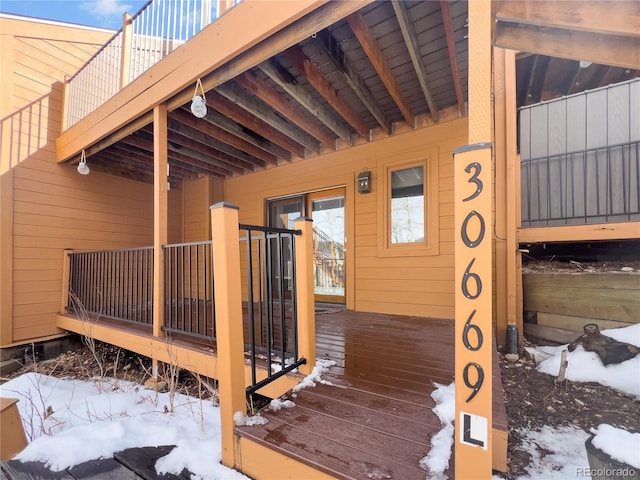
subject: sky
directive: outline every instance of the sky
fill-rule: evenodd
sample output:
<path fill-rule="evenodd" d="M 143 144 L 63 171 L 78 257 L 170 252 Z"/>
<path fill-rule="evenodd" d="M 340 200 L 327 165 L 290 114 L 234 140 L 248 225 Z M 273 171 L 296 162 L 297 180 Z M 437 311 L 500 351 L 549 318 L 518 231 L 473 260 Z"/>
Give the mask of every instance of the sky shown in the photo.
<path fill-rule="evenodd" d="M 117 30 L 122 27 L 122 17 L 125 12 L 133 15 L 139 11 L 147 0 L 0 0 L 0 12 L 39 18 L 44 19 Z"/>
<path fill-rule="evenodd" d="M 179 474 L 185 467 L 192 472 L 194 480 L 243 480 L 248 477 L 221 465 L 220 420 L 219 408 L 209 401 L 176 393 L 172 401 L 170 393 L 156 393 L 133 383 L 108 378 L 85 381 L 62 379 L 29 372 L 0 386 L 0 396 L 19 399 L 18 405 L 29 444 L 16 458 L 25 461 L 41 461 L 58 471 L 93 459 L 111 458 L 113 453 L 127 448 L 164 445 L 178 445 L 175 449 L 156 463 L 156 472 Z M 525 430 L 521 432 L 523 440 L 519 447 L 531 453 L 532 461 L 526 468 L 529 474 L 516 480 L 545 479 L 590 478 L 588 460 L 584 444 L 591 434 L 595 435 L 592 444 L 619 460 L 640 469 L 640 434 L 601 424 L 589 433 L 573 425 L 556 428 L 546 426 L 540 430 Z M 569 353 L 566 377 L 575 381 L 595 381 L 635 395 L 640 396 L 640 355 L 617 365 L 603 366 L 597 354 L 585 351 L 580 344 L 574 352 Z M 432 438 L 432 449 L 420 462 L 425 470 L 425 478 L 447 480 L 445 472 L 449 463 L 454 431 L 452 421 L 455 415 L 455 385 L 437 385 L 432 395 L 436 404 L 433 410 L 442 423 L 442 430 Z M 537 367 L 542 371 L 557 376 L 563 345 L 559 347 L 544 347 L 540 352 L 547 357 Z M 640 323 L 626 328 L 603 330 L 601 333 L 640 347 Z M 314 387 L 317 382 L 328 383 L 321 378 L 330 365 L 320 360 L 313 372 L 298 385 L 297 390 Z M 265 417 L 245 417 L 239 412 L 234 417 L 238 425 L 265 424 Z M 276 399 L 271 403 L 270 409 L 296 408 L 295 401 L 280 401 Z M 493 480 L 502 480 L 500 476 L 494 475 Z"/>

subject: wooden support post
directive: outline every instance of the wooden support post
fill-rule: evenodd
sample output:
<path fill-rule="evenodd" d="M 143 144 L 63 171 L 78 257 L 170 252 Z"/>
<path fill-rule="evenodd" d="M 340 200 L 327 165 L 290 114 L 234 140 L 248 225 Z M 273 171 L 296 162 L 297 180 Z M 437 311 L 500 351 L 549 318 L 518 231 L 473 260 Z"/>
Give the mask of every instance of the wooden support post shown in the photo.
<path fill-rule="evenodd" d="M 310 374 L 315 365 L 316 357 L 315 332 L 315 307 L 313 273 L 313 248 L 312 219 L 305 217 L 301 217 L 295 220 L 294 226 L 295 230 L 301 230 L 302 234 L 296 238 L 296 246 L 295 253 L 297 301 L 298 335 L 298 350 L 300 358 L 306 358 L 307 363 L 299 368 L 300 372 L 306 375 Z"/>
<path fill-rule="evenodd" d="M 220 414 L 221 418 L 222 463 L 230 468 L 235 466 L 234 414 L 237 412 L 246 413 L 246 400 L 242 309 L 238 210 L 236 206 L 222 202 L 211 206 L 211 216 L 215 289 L 216 334 L 217 346 Z"/>
<path fill-rule="evenodd" d="M 492 403 L 493 343 L 492 314 L 493 310 L 492 253 L 493 232 L 492 205 L 491 144 L 486 143 L 463 147 L 454 151 L 455 223 L 455 366 L 456 391 L 455 477 L 459 479 L 491 478 L 492 462 Z"/>
<path fill-rule="evenodd" d="M 70 102 L 70 86 L 68 78 L 65 78 L 63 85 L 63 104 L 61 120 L 61 132 L 63 132 L 67 129 L 68 125 L 69 114 Z"/>
<path fill-rule="evenodd" d="M 492 478 L 492 394 L 493 282 L 492 248 L 494 243 L 492 206 L 494 198 L 493 191 L 492 83 L 491 0 L 477 0 L 469 3 L 468 21 L 469 25 L 469 146 L 454 150 L 455 237 L 455 368 L 456 390 L 455 443 L 455 479 Z"/>
<path fill-rule="evenodd" d="M 167 178 L 168 148 L 167 112 L 166 103 L 155 106 L 153 111 L 154 145 L 154 279 L 153 302 L 153 335 L 159 337 L 163 335 L 162 328 L 164 324 L 165 301 L 164 294 L 164 252 L 162 246 L 167 243 L 168 233 L 168 182 Z"/>
<path fill-rule="evenodd" d="M 132 26 L 132 16 L 125 12 L 123 15 L 121 60 L 119 85 L 120 89 L 124 88 L 130 81 L 130 68 L 132 48 L 133 29 Z"/>
<path fill-rule="evenodd" d="M 62 278 L 61 298 L 60 313 L 68 313 L 69 298 L 70 276 L 70 254 L 74 251 L 71 249 L 65 249 L 63 253 Z"/>

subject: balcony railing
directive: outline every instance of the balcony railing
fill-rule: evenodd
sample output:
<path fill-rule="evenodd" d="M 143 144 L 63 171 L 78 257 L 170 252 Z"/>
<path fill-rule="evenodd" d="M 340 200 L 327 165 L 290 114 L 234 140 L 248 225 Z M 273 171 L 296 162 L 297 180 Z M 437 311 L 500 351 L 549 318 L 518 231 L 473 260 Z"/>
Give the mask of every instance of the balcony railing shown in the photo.
<path fill-rule="evenodd" d="M 217 0 L 149 0 L 133 17 L 125 16 L 124 25 L 80 70 L 67 81 L 66 95 L 68 100 L 66 109 L 65 128 L 70 127 L 103 104 L 131 82 L 217 19 L 222 11 Z M 242 0 L 233 0 L 234 6 Z"/>
<path fill-rule="evenodd" d="M 212 241 L 205 241 L 162 246 L 164 250 L 165 288 L 165 308 L 164 331 L 173 332 L 215 340 L 215 317 L 214 284 L 212 250 Z"/>
<path fill-rule="evenodd" d="M 611 222 L 640 221 L 640 141 L 632 142 L 545 156 L 521 161 L 522 225 L 526 227 L 569 224 L 589 224 Z"/>
<path fill-rule="evenodd" d="M 246 275 L 247 309 L 246 313 L 248 330 L 245 334 L 245 347 L 248 351 L 251 368 L 251 384 L 247 389 L 248 396 L 272 381 L 306 363 L 306 359 L 298 357 L 298 329 L 297 306 L 296 237 L 302 232 L 295 230 L 247 225 L 240 225 L 240 234 L 241 249 L 246 259 Z M 258 364 L 266 361 L 267 377 L 260 382 L 257 378 Z"/>
<path fill-rule="evenodd" d="M 152 325 L 153 305 L 153 246 L 128 249 L 74 253 L 69 254 L 69 294 L 68 309 L 77 315 L 84 317 L 88 315 L 122 320 L 147 325 Z"/>

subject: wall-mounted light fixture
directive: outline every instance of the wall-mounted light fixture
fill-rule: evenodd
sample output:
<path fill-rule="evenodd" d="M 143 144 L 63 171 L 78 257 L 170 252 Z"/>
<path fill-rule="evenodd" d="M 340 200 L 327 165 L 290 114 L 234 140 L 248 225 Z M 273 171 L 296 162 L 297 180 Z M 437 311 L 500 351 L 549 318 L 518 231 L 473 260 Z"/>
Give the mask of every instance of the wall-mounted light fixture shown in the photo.
<path fill-rule="evenodd" d="M 86 154 L 84 149 L 83 148 L 81 155 L 81 159 L 77 167 L 77 171 L 82 175 L 87 175 L 90 173 L 90 169 L 86 162 Z"/>
<path fill-rule="evenodd" d="M 371 171 L 363 171 L 358 174 L 357 179 L 357 189 L 358 193 L 362 194 L 371 193 Z"/>
<path fill-rule="evenodd" d="M 207 110 L 205 94 L 200 78 L 198 78 L 196 84 L 195 91 L 191 106 L 191 111 L 196 118 L 202 118 L 206 116 Z M 198 95 L 198 88 L 199 86 L 202 96 Z"/>
<path fill-rule="evenodd" d="M 582 70 L 583 69 L 587 68 L 592 65 L 592 62 L 590 61 L 582 60 L 580 61 L 579 62 L 579 66 Z"/>

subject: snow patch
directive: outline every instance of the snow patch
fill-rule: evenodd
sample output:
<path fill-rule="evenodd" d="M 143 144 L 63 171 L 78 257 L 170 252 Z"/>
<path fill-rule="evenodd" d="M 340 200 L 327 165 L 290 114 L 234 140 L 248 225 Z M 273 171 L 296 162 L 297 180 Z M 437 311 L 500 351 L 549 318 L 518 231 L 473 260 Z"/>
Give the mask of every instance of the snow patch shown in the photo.
<path fill-rule="evenodd" d="M 287 409 L 295 407 L 295 403 L 290 400 L 286 400 L 274 399 L 270 402 L 269 409 L 275 412 L 279 411 L 283 408 Z"/>
<path fill-rule="evenodd" d="M 428 454 L 419 461 L 420 466 L 428 471 L 430 480 L 447 480 L 448 476 L 443 472 L 448 468 L 454 439 L 454 430 L 453 421 L 455 417 L 455 383 L 453 382 L 447 386 L 441 384 L 433 383 L 437 388 L 433 391 L 431 395 L 436 404 L 433 410 L 443 424 L 442 429 L 432 437 L 430 450 Z"/>
<path fill-rule="evenodd" d="M 241 411 L 237 411 L 234 415 L 233 418 L 236 426 L 247 426 L 264 425 L 268 423 L 267 419 L 258 414 L 251 416 L 245 416 Z"/>
<path fill-rule="evenodd" d="M 589 466 L 585 445 L 588 433 L 577 427 L 567 426 L 556 429 L 545 425 L 540 431 L 520 430 L 522 441 L 519 448 L 530 453 L 532 458 L 531 463 L 525 468 L 529 474 L 529 477 L 520 477 L 521 480 L 528 478 L 535 480 L 544 478 L 546 480 L 565 480 L 569 478 L 576 478 L 578 472 L 584 472 Z"/>
<path fill-rule="evenodd" d="M 620 462 L 625 463 L 635 468 L 640 469 L 640 433 L 634 433 L 606 424 L 601 424 L 596 428 L 592 428 L 590 432 L 595 435 L 591 443 L 595 447 L 607 454 L 612 458 Z"/>
<path fill-rule="evenodd" d="M 581 344 L 574 351 L 567 354 L 568 366 L 565 376 L 569 381 L 594 382 L 640 397 L 640 355 L 621 363 L 604 366 L 596 353 L 585 351 Z M 537 347 L 536 349 L 549 357 L 539 363 L 537 370 L 557 377 L 559 371 L 562 351 L 567 349 L 567 345 L 553 347 Z M 603 330 L 601 333 L 617 340 L 640 347 L 640 323 L 627 327 Z"/>
<path fill-rule="evenodd" d="M 327 372 L 331 366 L 335 365 L 337 363 L 334 361 L 321 359 L 317 359 L 316 364 L 313 369 L 311 373 L 304 378 L 301 382 L 294 386 L 293 391 L 295 393 L 306 388 L 313 387 L 318 383 L 329 385 L 334 385 L 330 382 L 322 379 L 321 376 L 322 374 Z"/>

